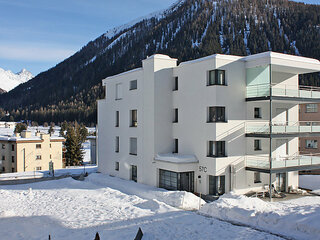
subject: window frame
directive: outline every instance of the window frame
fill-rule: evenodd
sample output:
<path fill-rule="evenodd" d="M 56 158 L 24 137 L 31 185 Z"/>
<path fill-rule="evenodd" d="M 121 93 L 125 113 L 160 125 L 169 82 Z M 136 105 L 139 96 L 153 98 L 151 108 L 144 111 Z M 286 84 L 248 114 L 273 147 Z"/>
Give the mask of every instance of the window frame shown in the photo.
<path fill-rule="evenodd" d="M 261 107 L 254 107 L 254 119 L 261 119 L 262 117 Z M 258 115 L 256 115 L 256 110 L 258 110 Z"/>
<path fill-rule="evenodd" d="M 119 161 L 116 161 L 115 164 L 115 171 L 119 171 L 120 169 L 120 165 Z"/>
<path fill-rule="evenodd" d="M 217 123 L 221 122 L 222 123 L 226 123 L 227 121 L 226 111 L 226 107 L 224 106 L 210 106 L 208 107 L 207 108 L 207 123 Z M 219 114 L 222 113 L 223 117 L 221 120 L 221 117 L 218 117 L 218 113 Z M 219 111 L 224 110 L 221 112 Z M 211 112 L 212 109 L 212 114 Z"/>
<path fill-rule="evenodd" d="M 305 148 L 308 149 L 318 149 L 318 143 L 316 139 L 306 139 L 305 142 Z M 308 144 L 308 140 L 310 143 L 311 144 Z M 308 146 L 309 145 L 311 146 Z"/>
<path fill-rule="evenodd" d="M 118 153 L 119 153 L 120 149 L 120 138 L 121 137 L 117 136 L 115 138 L 115 152 Z"/>
<path fill-rule="evenodd" d="M 119 127 L 120 125 L 120 112 L 118 111 L 116 111 L 115 120 L 115 127 Z"/>
<path fill-rule="evenodd" d="M 137 109 L 133 109 L 131 110 L 130 111 L 130 127 L 138 127 L 138 120 L 137 122 L 138 118 L 137 113 Z"/>
<path fill-rule="evenodd" d="M 173 79 L 173 91 L 178 91 L 178 80 L 179 80 L 178 76 L 175 76 Z"/>
<path fill-rule="evenodd" d="M 115 86 L 115 100 L 121 100 L 123 98 L 123 94 L 122 83 L 116 83 Z"/>
<path fill-rule="evenodd" d="M 36 144 L 36 149 L 41 149 L 42 148 L 41 144 Z M 40 146 L 40 147 L 39 148 L 39 146 Z"/>
<path fill-rule="evenodd" d="M 137 79 L 135 80 L 131 80 L 129 84 L 129 91 L 133 90 L 137 90 L 138 88 L 137 89 L 138 85 Z M 135 85 L 133 84 L 135 81 Z"/>
<path fill-rule="evenodd" d="M 262 151 L 262 145 L 261 142 L 262 144 L 261 139 L 254 139 L 254 151 Z"/>
<path fill-rule="evenodd" d="M 42 160 L 42 156 L 40 155 L 36 155 L 36 159 L 34 160 L 38 160 L 36 161 L 41 160 Z"/>
<path fill-rule="evenodd" d="M 213 70 L 209 70 L 208 73 L 207 82 L 207 86 L 227 86 L 226 75 L 226 70 L 220 69 L 215 69 Z M 221 84 L 220 78 L 220 74 L 223 73 L 222 75 L 223 77 L 222 82 Z M 211 73 L 214 72 L 214 79 L 211 79 Z"/>
<path fill-rule="evenodd" d="M 227 157 L 226 150 L 226 142 L 224 141 L 213 141 L 209 140 L 211 141 L 207 141 L 207 157 L 218 158 L 220 158 Z"/>
<path fill-rule="evenodd" d="M 138 141 L 137 137 L 130 137 L 129 140 L 129 154 L 132 155 L 137 156 L 138 145 Z M 135 150 L 134 147 L 134 142 L 131 141 L 135 141 Z"/>
<path fill-rule="evenodd" d="M 317 113 L 318 111 L 318 104 L 312 103 L 308 104 L 306 104 L 305 113 Z"/>
<path fill-rule="evenodd" d="M 174 113 L 173 119 L 173 123 L 178 123 L 178 111 L 179 113 L 178 108 L 174 108 L 173 115 Z"/>

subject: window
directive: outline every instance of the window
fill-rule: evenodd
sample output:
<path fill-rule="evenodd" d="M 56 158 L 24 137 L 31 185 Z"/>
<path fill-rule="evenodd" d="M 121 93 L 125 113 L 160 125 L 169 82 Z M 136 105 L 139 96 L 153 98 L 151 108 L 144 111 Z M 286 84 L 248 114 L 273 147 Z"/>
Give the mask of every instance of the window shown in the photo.
<path fill-rule="evenodd" d="M 118 84 L 116 84 L 116 96 L 115 100 L 121 100 L 122 98 L 122 84 L 120 83 Z"/>
<path fill-rule="evenodd" d="M 173 123 L 177 123 L 178 121 L 178 109 L 176 109 L 178 108 L 174 109 L 174 112 Z"/>
<path fill-rule="evenodd" d="M 12 168 L 12 172 L 15 172 L 15 168 Z"/>
<path fill-rule="evenodd" d="M 131 110 L 130 113 L 131 122 L 130 123 L 130 127 L 137 127 L 137 110 Z"/>
<path fill-rule="evenodd" d="M 174 77 L 174 82 L 173 91 L 177 91 L 178 89 L 178 77 Z"/>
<path fill-rule="evenodd" d="M 41 144 L 36 144 L 36 149 L 41 149 Z"/>
<path fill-rule="evenodd" d="M 131 180 L 135 181 L 136 183 L 137 181 L 137 166 L 135 165 L 131 165 Z"/>
<path fill-rule="evenodd" d="M 258 151 L 261 150 L 261 140 L 259 140 L 255 139 L 254 142 L 254 151 Z"/>
<path fill-rule="evenodd" d="M 5 144 L 2 144 L 2 149 L 5 149 Z"/>
<path fill-rule="evenodd" d="M 52 147 L 51 144 L 51 142 L 49 146 L 51 148 Z"/>
<path fill-rule="evenodd" d="M 207 115 L 208 117 L 207 122 L 226 122 L 225 109 L 225 107 L 208 107 L 208 111 Z"/>
<path fill-rule="evenodd" d="M 117 152 L 119 152 L 120 141 L 119 140 L 119 136 L 116 136 L 115 141 L 115 152 L 119 153 Z"/>
<path fill-rule="evenodd" d="M 261 108 L 255 107 L 254 110 L 254 118 L 262 118 L 261 115 Z"/>
<path fill-rule="evenodd" d="M 173 146 L 173 153 L 178 153 L 178 139 L 174 139 Z"/>
<path fill-rule="evenodd" d="M 119 127 L 119 111 L 116 111 L 115 122 L 115 127 Z"/>
<path fill-rule="evenodd" d="M 133 90 L 137 89 L 137 80 L 133 80 L 131 81 L 130 82 L 130 86 L 129 90 Z"/>
<path fill-rule="evenodd" d="M 254 183 L 261 183 L 260 174 L 260 172 L 254 172 Z"/>
<path fill-rule="evenodd" d="M 317 140 L 306 140 L 306 148 L 315 149 L 319 148 L 318 147 L 317 144 Z"/>
<path fill-rule="evenodd" d="M 314 113 L 318 112 L 318 105 L 316 104 L 306 104 L 306 113 Z"/>
<path fill-rule="evenodd" d="M 226 157 L 225 148 L 225 141 L 208 141 L 208 147 L 207 145 L 208 151 L 207 156 L 210 157 Z"/>
<path fill-rule="evenodd" d="M 137 155 L 137 138 L 130 138 L 130 155 Z"/>
<path fill-rule="evenodd" d="M 115 170 L 118 171 L 119 171 L 119 162 L 115 162 Z"/>
<path fill-rule="evenodd" d="M 13 144 L 11 145 L 12 151 L 15 151 L 15 145 Z"/>
<path fill-rule="evenodd" d="M 40 167 L 36 167 L 36 170 L 39 171 L 43 168 Z"/>
<path fill-rule="evenodd" d="M 5 161 L 5 156 L 2 156 L 2 161 Z"/>
<path fill-rule="evenodd" d="M 5 172 L 5 167 L 2 167 L 2 172 Z"/>
<path fill-rule="evenodd" d="M 12 157 L 12 163 L 16 162 L 15 161 L 15 157 L 13 155 Z"/>
<path fill-rule="evenodd" d="M 213 85 L 226 85 L 225 76 L 225 70 L 211 70 L 213 71 L 209 71 L 209 76 L 207 84 L 208 86 Z"/>
<path fill-rule="evenodd" d="M 41 155 L 36 155 L 36 160 L 41 160 Z"/>
<path fill-rule="evenodd" d="M 50 153 L 50 159 L 52 159 L 52 155 Z"/>

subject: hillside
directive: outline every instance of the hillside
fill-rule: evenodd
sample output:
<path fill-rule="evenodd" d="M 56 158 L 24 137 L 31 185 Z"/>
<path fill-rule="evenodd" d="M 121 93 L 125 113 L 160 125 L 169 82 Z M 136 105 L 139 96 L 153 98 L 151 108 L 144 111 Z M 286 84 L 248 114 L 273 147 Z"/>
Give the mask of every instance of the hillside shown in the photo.
<path fill-rule="evenodd" d="M 41 73 L 30 81 L 19 86 L 12 91 L 0 96 L 0 105 L 4 110 L 0 110 L 0 117 L 4 116 L 5 111 L 9 111 L 13 120 L 29 119 L 39 122 L 48 121 L 61 122 L 65 120 L 71 121 L 75 120 L 89 124 L 96 122 L 96 99 L 104 97 L 100 81 L 105 77 L 140 66 L 141 60 L 155 53 L 165 54 L 183 61 L 201 57 L 216 53 L 221 53 L 239 55 L 248 55 L 270 50 L 320 59 L 320 6 L 280 0 L 219 0 L 215 1 L 203 0 L 181 0 L 165 11 L 150 15 L 146 18 L 109 31 L 96 39 L 90 42 L 75 54 L 47 71 Z M 305 84 L 319 85 L 318 76 L 314 75 L 300 80 Z"/>
<path fill-rule="evenodd" d="M 1 68 L 0 69 L 0 93 L 7 92 L 11 90 L 20 84 L 26 82 L 31 79 L 33 78 L 33 77 L 32 73 L 31 73 L 25 69 L 21 70 L 20 72 L 16 74 L 12 72 L 9 70 L 7 71 Z"/>

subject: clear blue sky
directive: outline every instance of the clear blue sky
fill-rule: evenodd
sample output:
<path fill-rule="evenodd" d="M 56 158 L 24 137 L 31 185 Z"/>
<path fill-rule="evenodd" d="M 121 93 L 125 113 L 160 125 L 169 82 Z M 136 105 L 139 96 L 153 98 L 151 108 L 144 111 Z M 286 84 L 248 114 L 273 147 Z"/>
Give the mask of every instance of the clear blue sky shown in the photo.
<path fill-rule="evenodd" d="M 35 75 L 52 67 L 64 59 L 70 56 L 87 43 L 114 27 L 124 24 L 144 15 L 166 8 L 178 0 L 0 0 L 0 67 L 10 71 L 17 72 L 24 68 L 30 71 Z"/>

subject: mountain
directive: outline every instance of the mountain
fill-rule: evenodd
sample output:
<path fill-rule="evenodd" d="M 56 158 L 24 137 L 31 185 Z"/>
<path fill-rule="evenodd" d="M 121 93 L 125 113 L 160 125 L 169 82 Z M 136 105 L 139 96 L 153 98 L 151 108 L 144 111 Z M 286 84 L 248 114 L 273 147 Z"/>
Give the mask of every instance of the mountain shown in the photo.
<path fill-rule="evenodd" d="M 11 90 L 20 84 L 26 82 L 31 79 L 33 78 L 33 74 L 25 69 L 23 69 L 18 73 L 16 74 L 12 72 L 9 70 L 7 71 L 1 68 L 0 69 L 0 89 L 3 91 L 7 92 Z M 0 92 L 1 94 L 1 90 Z"/>
<path fill-rule="evenodd" d="M 278 52 L 300 55 L 320 59 L 320 6 L 294 2 L 285 0 L 182 0 L 176 3 L 166 10 L 153 14 L 107 32 L 85 46 L 72 56 L 45 72 L 41 73 L 31 80 L 0 96 L 0 118 L 7 110 L 10 114 L 10 118 L 15 120 L 26 119 L 33 120 L 38 122 L 51 121 L 58 123 L 65 120 L 82 122 L 88 124 L 96 123 L 96 99 L 104 97 L 101 82 L 105 77 L 141 66 L 141 60 L 155 53 L 166 54 L 181 61 L 185 61 L 217 53 L 240 55 L 248 55 L 271 50 Z M 309 75 L 301 79 L 301 84 L 310 84 L 320 86 L 319 75 Z"/>

